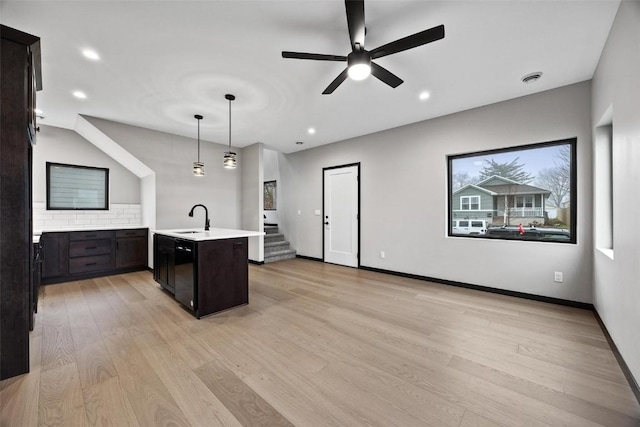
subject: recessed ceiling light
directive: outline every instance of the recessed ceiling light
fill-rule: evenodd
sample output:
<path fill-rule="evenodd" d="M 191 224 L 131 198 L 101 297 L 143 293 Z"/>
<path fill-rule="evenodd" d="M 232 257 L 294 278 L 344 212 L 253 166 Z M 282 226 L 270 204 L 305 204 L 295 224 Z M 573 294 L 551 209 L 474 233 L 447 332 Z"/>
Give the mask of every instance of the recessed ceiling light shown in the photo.
<path fill-rule="evenodd" d="M 424 91 L 419 94 L 419 99 L 421 100 L 425 100 L 429 98 L 430 96 L 429 92 Z"/>
<path fill-rule="evenodd" d="M 296 144 L 297 145 L 302 145 L 305 143 L 301 141 L 297 141 Z"/>
<path fill-rule="evenodd" d="M 96 60 L 96 61 L 100 59 L 99 55 L 94 51 L 90 49 L 84 49 L 83 51 L 82 49 L 82 54 L 87 58 L 92 60 Z"/>
<path fill-rule="evenodd" d="M 82 99 L 86 99 L 87 97 L 87 96 L 84 92 L 78 91 L 74 91 L 73 94 L 76 98 Z"/>
<path fill-rule="evenodd" d="M 315 134 L 316 130 L 313 128 L 309 128 L 308 131 L 309 134 Z"/>
<path fill-rule="evenodd" d="M 526 75 L 521 78 L 521 81 L 526 84 L 532 83 L 535 82 L 540 79 L 543 73 L 541 72 L 534 72 Z"/>

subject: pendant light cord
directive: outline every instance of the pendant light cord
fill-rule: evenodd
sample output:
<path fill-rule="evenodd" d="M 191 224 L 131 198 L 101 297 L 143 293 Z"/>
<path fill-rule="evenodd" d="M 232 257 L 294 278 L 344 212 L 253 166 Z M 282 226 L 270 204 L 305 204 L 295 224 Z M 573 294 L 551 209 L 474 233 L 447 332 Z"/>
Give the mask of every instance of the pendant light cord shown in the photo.
<path fill-rule="evenodd" d="M 197 134 L 198 140 L 198 154 L 197 156 L 198 160 L 198 164 L 200 161 L 200 119 L 196 119 L 198 120 L 198 130 Z"/>
<path fill-rule="evenodd" d="M 229 152 L 231 152 L 231 99 L 229 99 Z"/>

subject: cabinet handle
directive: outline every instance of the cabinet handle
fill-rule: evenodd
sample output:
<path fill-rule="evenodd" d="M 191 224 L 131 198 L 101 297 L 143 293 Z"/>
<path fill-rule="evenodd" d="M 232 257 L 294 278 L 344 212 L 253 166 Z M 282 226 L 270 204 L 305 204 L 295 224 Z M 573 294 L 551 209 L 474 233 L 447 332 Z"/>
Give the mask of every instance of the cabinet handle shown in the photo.
<path fill-rule="evenodd" d="M 86 263 L 85 266 L 90 266 L 97 265 L 97 263 L 95 262 L 91 263 Z"/>
<path fill-rule="evenodd" d="M 86 234 L 85 237 L 95 237 L 98 235 L 94 234 Z"/>
<path fill-rule="evenodd" d="M 95 246 L 91 246 L 93 247 L 86 247 L 87 250 L 93 250 L 98 248 Z"/>
<path fill-rule="evenodd" d="M 127 232 L 124 234 L 129 235 L 134 235 L 137 233 L 133 232 Z"/>

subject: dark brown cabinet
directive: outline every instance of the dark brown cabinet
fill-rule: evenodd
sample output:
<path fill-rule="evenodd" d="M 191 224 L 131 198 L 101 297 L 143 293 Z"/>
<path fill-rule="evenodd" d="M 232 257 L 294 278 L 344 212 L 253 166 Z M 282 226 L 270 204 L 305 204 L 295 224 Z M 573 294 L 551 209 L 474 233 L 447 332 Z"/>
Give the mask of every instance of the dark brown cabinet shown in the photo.
<path fill-rule="evenodd" d="M 35 91 L 41 89 L 40 50 L 40 38 L 5 26 L 0 26 L 1 38 L 1 73 L 0 172 L 0 296 L 0 380 L 29 372 L 29 328 L 33 313 L 33 280 L 32 203 L 31 181 L 32 167 L 32 145 L 35 141 Z"/>
<path fill-rule="evenodd" d="M 68 233 L 55 233 L 46 233 L 41 236 L 40 240 L 40 244 L 42 248 L 43 255 L 42 268 L 42 279 L 46 279 L 59 277 L 68 276 L 69 272 L 69 267 L 68 263 L 69 255 L 69 246 Z"/>
<path fill-rule="evenodd" d="M 171 237 L 154 234 L 154 279 L 165 289 L 173 294 L 175 293 L 175 239 Z"/>
<path fill-rule="evenodd" d="M 194 241 L 156 234 L 154 238 L 154 279 L 165 289 L 173 294 L 176 300 L 193 313 L 198 318 L 248 303 L 248 237 L 199 241 Z"/>
<path fill-rule="evenodd" d="M 49 284 L 146 269 L 147 265 L 147 239 L 148 231 L 145 227 L 140 229 L 110 230 L 95 230 L 64 232 L 46 232 L 41 235 L 41 242 L 44 253 L 44 258 L 42 276 L 42 284 Z"/>
<path fill-rule="evenodd" d="M 146 229 L 140 229 L 136 230 L 120 230 L 116 231 L 116 259 L 115 261 L 117 269 L 146 265 L 147 259 L 148 238 Z"/>
<path fill-rule="evenodd" d="M 91 231 L 69 232 L 69 274 L 74 275 L 113 270 L 114 268 L 114 250 L 113 252 L 115 233 L 112 229 L 107 231 Z"/>
<path fill-rule="evenodd" d="M 211 240 L 198 243 L 197 261 L 197 305 L 198 317 L 217 312 L 248 303 L 248 238 L 242 238 Z"/>

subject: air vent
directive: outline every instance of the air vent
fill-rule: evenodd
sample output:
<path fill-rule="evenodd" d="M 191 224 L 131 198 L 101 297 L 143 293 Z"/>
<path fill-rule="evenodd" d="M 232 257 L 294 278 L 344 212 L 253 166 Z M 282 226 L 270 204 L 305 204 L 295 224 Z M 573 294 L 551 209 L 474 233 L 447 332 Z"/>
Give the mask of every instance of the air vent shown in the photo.
<path fill-rule="evenodd" d="M 543 73 L 541 72 L 535 72 L 528 74 L 523 77 L 521 79 L 523 83 L 528 84 L 535 82 L 540 79 Z"/>

